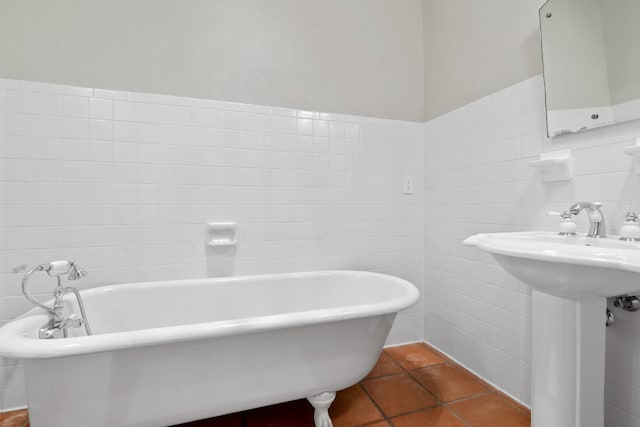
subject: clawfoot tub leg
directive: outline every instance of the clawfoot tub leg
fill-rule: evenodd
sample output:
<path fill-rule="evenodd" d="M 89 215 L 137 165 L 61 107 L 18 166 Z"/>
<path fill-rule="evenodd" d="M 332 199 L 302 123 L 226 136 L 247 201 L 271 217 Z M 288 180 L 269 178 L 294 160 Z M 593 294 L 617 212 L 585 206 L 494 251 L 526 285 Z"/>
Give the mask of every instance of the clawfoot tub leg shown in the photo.
<path fill-rule="evenodd" d="M 334 400 L 336 396 L 336 392 L 324 392 L 307 398 L 312 405 L 315 409 L 314 414 L 315 427 L 333 427 L 333 425 L 328 412 L 328 409 Z"/>

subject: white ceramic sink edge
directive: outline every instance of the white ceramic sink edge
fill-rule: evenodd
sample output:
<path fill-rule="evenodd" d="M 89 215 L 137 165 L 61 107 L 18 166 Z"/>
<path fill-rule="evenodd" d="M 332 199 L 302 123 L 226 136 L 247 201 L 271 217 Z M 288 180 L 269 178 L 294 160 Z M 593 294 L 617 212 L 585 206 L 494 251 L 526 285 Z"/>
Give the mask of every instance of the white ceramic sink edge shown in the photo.
<path fill-rule="evenodd" d="M 555 232 L 532 231 L 530 232 L 493 233 L 483 233 L 472 236 L 464 240 L 463 244 L 499 254 L 534 259 L 549 262 L 560 262 L 587 265 L 598 265 L 602 267 L 621 268 L 640 273 L 640 242 L 629 242 L 619 240 L 619 236 L 611 236 L 604 238 L 591 238 L 583 236 L 562 236 Z"/>
<path fill-rule="evenodd" d="M 552 295 L 577 299 L 605 298 L 640 291 L 640 243 L 619 240 L 617 235 L 604 238 L 590 238 L 583 236 L 561 236 L 554 232 L 538 231 L 529 232 L 497 233 L 484 233 L 471 236 L 464 241 L 465 245 L 473 246 L 491 253 L 501 266 L 510 273 L 540 291 Z"/>

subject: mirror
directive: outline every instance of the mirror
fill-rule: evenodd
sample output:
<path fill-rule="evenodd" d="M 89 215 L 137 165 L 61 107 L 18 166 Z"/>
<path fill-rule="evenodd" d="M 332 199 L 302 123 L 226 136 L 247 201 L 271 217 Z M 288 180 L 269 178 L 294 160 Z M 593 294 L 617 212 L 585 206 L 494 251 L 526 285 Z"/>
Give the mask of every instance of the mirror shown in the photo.
<path fill-rule="evenodd" d="M 548 0 L 540 10 L 540 25 L 542 37 L 542 46 L 547 118 L 547 129 L 549 137 L 640 118 L 640 0 Z"/>

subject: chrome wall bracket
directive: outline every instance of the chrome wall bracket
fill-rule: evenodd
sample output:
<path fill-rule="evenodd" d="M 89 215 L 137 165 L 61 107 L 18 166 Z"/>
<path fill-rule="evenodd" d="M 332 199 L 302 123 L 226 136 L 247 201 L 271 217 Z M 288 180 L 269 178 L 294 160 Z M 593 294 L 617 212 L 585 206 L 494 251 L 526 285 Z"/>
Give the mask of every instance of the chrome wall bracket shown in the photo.
<path fill-rule="evenodd" d="M 608 327 L 614 324 L 615 323 L 615 319 L 613 313 L 610 309 L 607 308 L 606 311 L 606 317 L 605 326 Z"/>

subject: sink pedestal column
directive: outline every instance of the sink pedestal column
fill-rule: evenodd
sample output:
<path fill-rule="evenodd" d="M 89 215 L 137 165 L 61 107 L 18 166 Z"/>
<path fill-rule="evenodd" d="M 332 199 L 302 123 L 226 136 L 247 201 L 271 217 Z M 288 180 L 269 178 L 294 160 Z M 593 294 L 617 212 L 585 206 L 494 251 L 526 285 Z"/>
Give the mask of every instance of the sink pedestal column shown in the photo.
<path fill-rule="evenodd" d="M 605 334 L 606 298 L 585 300 L 567 299 L 546 294 L 533 290 L 532 335 L 532 427 L 604 427 Z"/>

